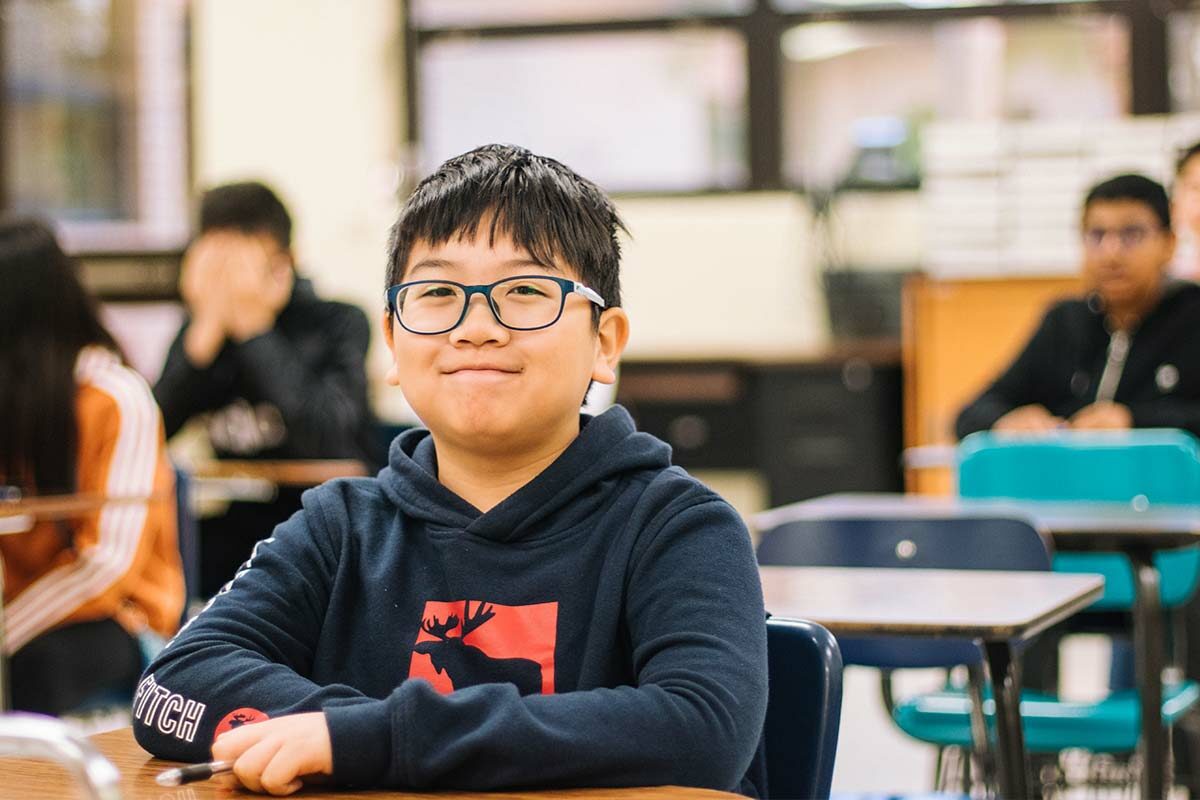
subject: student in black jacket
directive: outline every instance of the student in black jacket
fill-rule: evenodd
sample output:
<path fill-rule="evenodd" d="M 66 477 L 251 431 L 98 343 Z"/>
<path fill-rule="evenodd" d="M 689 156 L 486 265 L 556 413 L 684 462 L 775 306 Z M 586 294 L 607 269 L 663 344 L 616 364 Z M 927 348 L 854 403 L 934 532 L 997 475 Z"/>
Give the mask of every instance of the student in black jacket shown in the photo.
<path fill-rule="evenodd" d="M 1200 434 L 1200 286 L 1166 277 L 1175 247 L 1167 194 L 1161 185 L 1141 175 L 1122 175 L 1098 184 L 1086 196 L 1082 221 L 1083 273 L 1088 293 L 1081 298 L 1062 301 L 1053 306 L 1017 359 L 960 414 L 955 427 L 959 438 L 980 430 L 1039 432 L 1066 427 L 1078 429 L 1177 428 Z"/>
<path fill-rule="evenodd" d="M 179 287 L 189 315 L 171 347 L 154 393 L 162 410 L 168 438 L 194 417 L 201 417 L 214 450 L 219 457 L 244 459 L 350 458 L 374 463 L 365 363 L 370 325 L 359 307 L 317 298 L 310 281 L 297 277 L 291 247 L 292 220 L 286 208 L 273 191 L 259 182 L 220 185 L 202 196 L 199 235 L 185 255 Z M 299 492 L 284 489 L 273 503 L 234 503 L 226 515 L 201 521 L 201 590 L 210 595 L 231 578 L 256 541 L 300 507 Z"/>
<path fill-rule="evenodd" d="M 304 508 L 258 545 L 243 572 L 157 656 L 144 675 L 133 705 L 134 733 L 144 748 L 164 758 L 233 760 L 236 779 L 256 792 L 293 793 L 311 776 L 331 776 L 335 783 L 428 790 L 676 784 L 763 793 L 761 738 L 767 699 L 766 630 L 761 586 L 748 532 L 732 507 L 670 461 L 670 447 L 635 427 L 620 406 L 593 418 L 578 411 L 591 382 L 611 383 L 628 335 L 628 318 L 620 305 L 618 215 L 602 191 L 558 162 L 516 147 L 492 145 L 453 158 L 415 188 L 392 232 L 383 327 L 394 360 L 390 375 L 428 427 L 401 434 L 378 477 L 334 481 L 305 493 Z"/>

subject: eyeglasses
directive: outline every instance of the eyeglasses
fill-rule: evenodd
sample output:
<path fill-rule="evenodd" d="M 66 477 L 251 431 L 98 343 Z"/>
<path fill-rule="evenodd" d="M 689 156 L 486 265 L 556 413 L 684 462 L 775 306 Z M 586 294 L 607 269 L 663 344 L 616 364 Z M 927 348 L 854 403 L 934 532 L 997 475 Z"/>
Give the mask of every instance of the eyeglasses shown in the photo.
<path fill-rule="evenodd" d="M 1137 247 L 1152 233 L 1162 231 L 1160 227 L 1151 227 L 1139 225 L 1133 225 L 1115 229 L 1097 228 L 1089 228 L 1083 232 L 1083 241 L 1086 248 L 1092 250 L 1098 250 L 1102 248 L 1105 240 L 1110 234 L 1115 236 L 1120 249 L 1127 250 Z"/>
<path fill-rule="evenodd" d="M 466 317 L 471 297 L 476 294 L 483 295 L 496 320 L 510 330 L 527 331 L 542 329 L 554 325 L 561 317 L 568 293 L 578 293 L 602 309 L 607 304 L 595 291 L 578 282 L 563 278 L 533 275 L 511 277 L 486 285 L 466 285 L 451 281 L 427 280 L 408 282 L 390 287 L 386 293 L 388 310 L 405 330 L 415 334 L 432 335 L 447 333 L 461 324 Z"/>

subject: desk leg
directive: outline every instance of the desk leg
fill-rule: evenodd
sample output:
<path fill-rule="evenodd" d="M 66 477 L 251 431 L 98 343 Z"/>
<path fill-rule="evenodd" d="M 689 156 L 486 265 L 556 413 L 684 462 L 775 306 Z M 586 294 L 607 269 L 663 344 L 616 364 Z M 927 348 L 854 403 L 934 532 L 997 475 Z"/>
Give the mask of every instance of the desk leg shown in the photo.
<path fill-rule="evenodd" d="M 1129 552 L 1134 574 L 1135 602 L 1133 624 L 1136 675 L 1140 698 L 1141 720 L 1141 739 L 1143 762 L 1140 780 L 1140 796 L 1146 800 L 1157 800 L 1164 797 L 1164 776 L 1166 771 L 1167 743 L 1161 715 L 1162 701 L 1162 673 L 1164 665 L 1164 648 L 1160 593 L 1160 576 L 1153 562 L 1153 553 L 1149 551 Z"/>
<path fill-rule="evenodd" d="M 1000 796 L 1009 800 L 1022 800 L 1031 796 L 1028 785 L 1029 767 L 1024 741 L 1019 709 L 1020 691 L 1019 662 L 1015 659 L 1011 644 L 1006 641 L 986 641 L 984 647 L 995 698 L 996 712 L 998 775 Z"/>

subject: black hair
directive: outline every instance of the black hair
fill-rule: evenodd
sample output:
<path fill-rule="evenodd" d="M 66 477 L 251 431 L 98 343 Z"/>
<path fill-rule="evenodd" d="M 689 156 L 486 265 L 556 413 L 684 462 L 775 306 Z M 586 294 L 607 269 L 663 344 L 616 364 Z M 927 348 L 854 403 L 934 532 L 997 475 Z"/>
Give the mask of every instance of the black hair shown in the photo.
<path fill-rule="evenodd" d="M 264 184 L 256 181 L 248 181 L 221 185 L 206 191 L 202 197 L 199 224 L 200 234 L 214 230 L 231 229 L 247 234 L 268 233 L 285 251 L 291 248 L 292 220 L 286 207 L 273 190 Z"/>
<path fill-rule="evenodd" d="M 1190 146 L 1180 150 L 1177 155 L 1175 166 L 1175 173 L 1176 177 L 1182 174 L 1183 170 L 1191 159 L 1200 154 L 1200 140 Z"/>
<path fill-rule="evenodd" d="M 75 490 L 77 441 L 75 363 L 80 350 L 89 345 L 101 345 L 119 354 L 119 348 L 100 320 L 96 303 L 80 282 L 75 263 L 63 252 L 48 225 L 32 219 L 0 220 L 0 327 L 0 484 L 10 484 L 29 492 L 67 492 Z"/>
<path fill-rule="evenodd" d="M 1087 194 L 1083 206 L 1084 214 L 1095 202 L 1108 201 L 1131 201 L 1143 203 L 1154 212 L 1164 230 L 1171 230 L 1170 203 L 1165 189 L 1163 185 L 1143 175 L 1137 174 L 1123 174 L 1108 179 L 1092 187 Z"/>
<path fill-rule="evenodd" d="M 450 159 L 419 183 L 401 209 L 390 234 L 386 286 L 401 283 L 415 242 L 422 241 L 437 246 L 456 236 L 474 237 L 483 218 L 490 218 L 489 243 L 494 243 L 498 234 L 507 235 L 538 262 L 549 266 L 558 259 L 578 272 L 580 280 L 599 294 L 608 307 L 620 306 L 620 245 L 617 232 L 626 230 L 612 202 L 601 189 L 560 162 L 512 145 L 489 144 Z M 593 308 L 593 319 L 598 322 L 601 309 Z"/>

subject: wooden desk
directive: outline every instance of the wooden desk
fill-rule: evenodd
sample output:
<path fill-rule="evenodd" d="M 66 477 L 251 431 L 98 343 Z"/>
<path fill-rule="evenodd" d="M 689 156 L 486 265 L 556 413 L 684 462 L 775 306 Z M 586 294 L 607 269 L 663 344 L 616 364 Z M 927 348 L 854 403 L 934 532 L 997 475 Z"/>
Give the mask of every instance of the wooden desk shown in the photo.
<path fill-rule="evenodd" d="M 304 489 L 338 478 L 367 476 L 368 472 L 365 463 L 350 459 L 291 460 L 232 460 L 222 459 L 197 463 L 186 468 L 192 479 L 191 510 L 196 516 L 201 517 L 223 514 L 228 502 L 270 503 L 277 499 L 279 488 Z"/>
<path fill-rule="evenodd" d="M 996 701 L 997 757 L 1001 797 L 1013 798 L 1029 797 L 1028 761 L 1019 714 L 1020 692 L 1015 645 L 1086 607 L 1103 594 L 1103 579 L 1097 576 L 1028 572 L 809 567 L 760 567 L 766 607 L 772 615 L 813 620 L 836 634 L 971 638 L 980 642 L 992 679 Z"/>
<path fill-rule="evenodd" d="M 1132 617 L 1136 675 L 1139 693 L 1143 764 L 1160 766 L 1141 770 L 1141 796 L 1147 800 L 1164 797 L 1164 768 L 1167 761 L 1166 733 L 1161 723 L 1162 675 L 1165 660 L 1158 572 L 1153 559 L 1155 551 L 1200 544 L 1200 506 L 1146 506 L 1141 508 L 1122 503 L 1079 501 L 982 500 L 895 494 L 844 494 L 829 495 L 763 512 L 754 518 L 755 526 L 764 531 L 792 520 L 853 516 L 864 517 L 919 515 L 940 516 L 1014 516 L 1025 519 L 1052 538 L 1057 551 L 1120 552 L 1129 558 L 1133 567 L 1135 602 Z"/>
<path fill-rule="evenodd" d="M 250 479 L 266 481 L 280 487 L 311 487 L 337 478 L 366 476 L 368 472 L 364 463 L 351 459 L 285 460 L 268 461 L 223 459 L 198 463 L 189 468 L 189 473 L 196 479 Z"/>
<path fill-rule="evenodd" d="M 122 774 L 122 790 L 126 800 L 227 800 L 232 797 L 267 796 L 223 792 L 215 782 L 205 781 L 174 788 L 164 788 L 155 783 L 155 775 L 175 764 L 152 758 L 136 744 L 129 727 L 95 736 L 92 740 L 105 756 L 109 758 Z M 20 759 L 0 760 L 0 800 L 60 800 L 83 796 L 65 771 L 55 763 Z M 539 800 L 550 797 L 577 800 L 629 800 L 633 798 L 652 800 L 684 800 L 691 798 L 714 800 L 732 800 L 741 796 L 724 792 L 678 787 L 649 787 L 651 788 L 559 790 L 553 792 L 449 793 L 434 795 L 447 800 Z M 393 800 L 428 800 L 432 795 L 391 791 L 322 791 L 309 788 L 296 796 L 306 798 L 336 798 L 348 800 L 363 798 L 389 798 Z"/>

